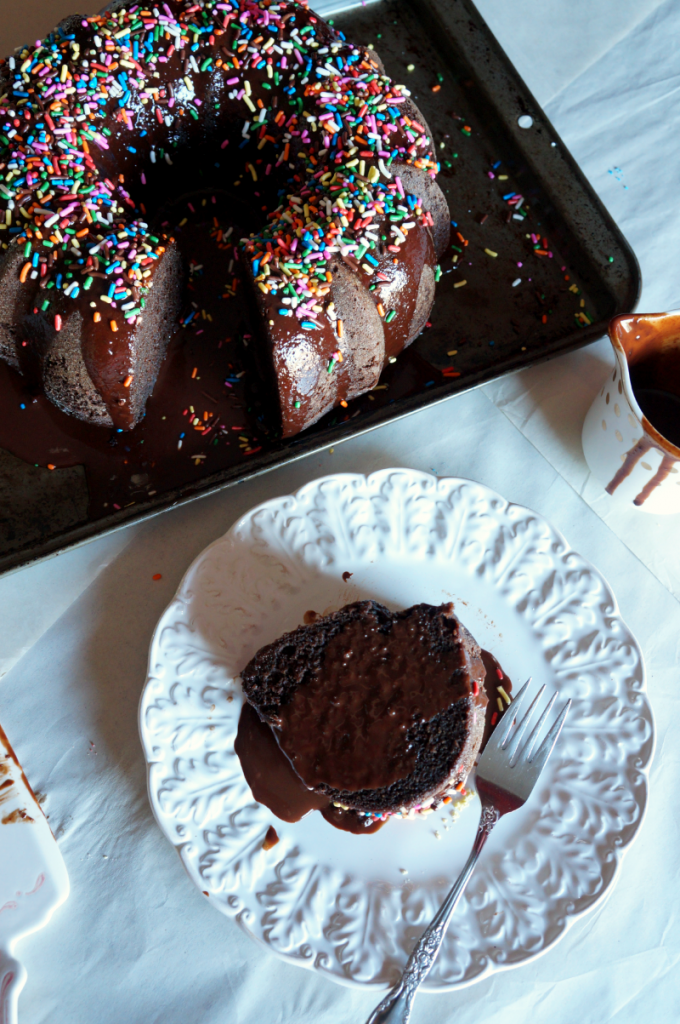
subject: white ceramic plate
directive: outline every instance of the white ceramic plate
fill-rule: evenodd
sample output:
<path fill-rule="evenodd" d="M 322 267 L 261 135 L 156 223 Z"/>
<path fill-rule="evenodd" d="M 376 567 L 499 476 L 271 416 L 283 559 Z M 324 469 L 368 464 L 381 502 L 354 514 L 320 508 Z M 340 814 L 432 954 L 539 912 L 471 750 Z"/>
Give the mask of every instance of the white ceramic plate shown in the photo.
<path fill-rule="evenodd" d="M 191 878 L 210 901 L 278 955 L 344 983 L 386 985 L 404 964 L 414 940 L 431 918 L 469 854 L 478 819 L 477 799 L 453 822 L 440 812 L 418 822 L 390 821 L 377 834 L 356 836 L 337 831 L 316 812 L 294 825 L 281 822 L 252 798 L 233 747 L 243 695 L 236 676 L 259 647 L 300 624 L 307 609 L 328 612 L 356 599 L 374 598 L 396 609 L 420 602 L 454 601 L 457 613 L 482 646 L 492 651 L 517 684 L 528 675 L 575 702 L 559 744 L 530 802 L 496 827 L 456 914 L 426 986 L 436 991 L 466 984 L 539 955 L 608 891 L 644 813 L 653 730 L 640 649 L 622 620 L 608 585 L 540 515 L 506 501 L 477 482 L 390 469 L 373 474 L 328 476 L 251 511 L 194 562 L 155 631 L 139 725 L 148 764 L 150 801 L 163 832 L 176 847 Z M 266 853 L 261 846 L 272 823 L 281 841 Z"/>

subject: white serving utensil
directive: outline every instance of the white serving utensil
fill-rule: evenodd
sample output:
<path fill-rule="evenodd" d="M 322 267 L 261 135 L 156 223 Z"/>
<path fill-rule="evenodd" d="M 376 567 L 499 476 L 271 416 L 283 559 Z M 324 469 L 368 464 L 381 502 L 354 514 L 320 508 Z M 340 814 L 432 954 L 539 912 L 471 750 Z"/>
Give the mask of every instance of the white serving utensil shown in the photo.
<path fill-rule="evenodd" d="M 16 756 L 4 732 L 0 726 L 0 1024 L 16 1024 L 18 997 L 26 981 L 26 970 L 14 956 L 15 943 L 26 935 L 43 927 L 69 894 L 70 887 L 66 866 L 54 837 Z"/>

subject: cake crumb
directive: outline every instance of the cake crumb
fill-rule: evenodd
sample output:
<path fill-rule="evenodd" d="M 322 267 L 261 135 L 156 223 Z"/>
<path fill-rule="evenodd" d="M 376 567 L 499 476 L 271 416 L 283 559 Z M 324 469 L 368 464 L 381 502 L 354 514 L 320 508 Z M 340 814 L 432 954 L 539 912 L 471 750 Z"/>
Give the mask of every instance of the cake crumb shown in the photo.
<path fill-rule="evenodd" d="M 274 827 L 269 827 L 262 845 L 262 849 L 265 851 L 272 849 L 279 841 L 279 837 Z"/>
<path fill-rule="evenodd" d="M 467 790 L 464 796 L 451 805 L 449 805 L 449 813 L 452 823 L 456 822 L 464 808 L 466 807 L 474 800 L 476 793 L 471 790 Z"/>

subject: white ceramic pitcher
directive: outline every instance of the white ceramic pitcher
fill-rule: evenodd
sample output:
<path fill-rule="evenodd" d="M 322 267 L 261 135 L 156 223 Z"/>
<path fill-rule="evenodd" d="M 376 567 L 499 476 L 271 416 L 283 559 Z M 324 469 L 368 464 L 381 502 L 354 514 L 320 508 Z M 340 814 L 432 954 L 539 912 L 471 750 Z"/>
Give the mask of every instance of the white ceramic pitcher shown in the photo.
<path fill-rule="evenodd" d="M 680 513 L 680 449 L 661 434 L 642 412 L 631 384 L 631 369 L 658 355 L 676 359 L 680 367 L 680 310 L 662 314 L 617 316 L 609 324 L 609 336 L 614 350 L 615 366 L 587 414 L 582 431 L 583 450 L 592 473 L 605 487 L 608 493 L 647 512 L 658 514 Z M 680 374 L 677 381 L 669 379 L 663 387 L 680 395 Z"/>

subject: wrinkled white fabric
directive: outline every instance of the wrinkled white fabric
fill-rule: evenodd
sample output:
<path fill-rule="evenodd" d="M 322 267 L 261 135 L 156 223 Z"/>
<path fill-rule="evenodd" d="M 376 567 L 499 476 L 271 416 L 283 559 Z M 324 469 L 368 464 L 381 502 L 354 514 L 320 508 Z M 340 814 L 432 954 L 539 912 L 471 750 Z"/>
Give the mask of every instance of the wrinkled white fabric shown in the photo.
<path fill-rule="evenodd" d="M 607 341 L 451 401 L 265 476 L 0 581 L 0 672 L 0 717 L 35 788 L 46 795 L 45 806 L 70 871 L 72 895 L 50 924 L 17 947 L 30 975 L 20 1002 L 21 1019 L 39 1024 L 187 1024 L 246 1024 L 263 1019 L 274 1024 L 362 1024 L 376 999 L 279 961 L 213 910 L 194 888 L 150 815 L 136 717 L 152 629 L 191 560 L 253 505 L 331 471 L 359 471 L 397 465 L 473 477 L 546 516 L 609 579 L 629 625 L 643 647 L 658 736 L 646 819 L 607 901 L 573 927 L 559 944 L 535 962 L 455 993 L 418 998 L 412 1020 L 470 1024 L 524 1024 L 528 1019 L 559 1024 L 676 1020 L 679 1008 L 675 970 L 680 951 L 678 804 L 680 764 L 670 726 L 677 703 L 680 630 L 678 548 L 672 521 L 617 511 L 589 478 L 579 445 L 581 421 L 611 359 Z M 588 3 L 483 0 L 479 6 L 637 251 L 646 281 L 641 309 L 680 307 L 680 292 L 673 259 L 677 228 L 674 96 L 680 63 L 677 49 L 680 9 L 673 1 L 593 0 Z M 27 36 L 37 36 L 70 10 L 70 0 L 16 3 L 2 2 L 1 51 Z M 80 4 L 86 14 L 100 4 Z"/>
<path fill-rule="evenodd" d="M 560 944 L 537 962 L 451 995 L 423 995 L 416 1004 L 414 1023 L 429 1021 L 522 1023 L 530 1016 L 552 1021 L 640 1021 L 641 1005 L 670 1006 L 675 998 L 673 967 L 680 944 L 674 887 L 678 864 L 674 801 L 680 782 L 680 764 L 666 735 L 676 693 L 680 613 L 675 600 L 481 391 L 477 391 L 248 484 L 166 515 L 140 528 L 129 545 L 5 678 L 0 689 L 0 717 L 35 787 L 48 796 L 45 805 L 71 874 L 72 896 L 46 929 L 20 944 L 30 975 L 21 1001 L 26 1020 L 56 1024 L 91 1021 L 113 1024 L 253 1022 L 265 1015 L 272 1023 L 333 1024 L 363 1022 L 375 999 L 279 961 L 211 908 L 186 877 L 178 859 L 155 824 L 149 808 L 136 717 L 151 631 L 190 560 L 252 505 L 332 471 L 364 471 L 397 464 L 475 478 L 547 516 L 607 576 L 646 655 L 650 694 L 657 718 L 659 752 L 652 771 L 649 813 L 639 838 L 626 856 L 619 881 L 606 905 L 574 926 Z"/>
<path fill-rule="evenodd" d="M 680 278 L 673 259 L 680 233 L 676 144 L 680 122 L 680 53 L 673 42 L 680 32 L 680 6 L 672 0 L 664 0 L 591 67 L 547 104 L 546 112 L 633 247 L 641 266 L 643 285 L 638 311 L 652 313 L 680 308 Z M 543 366 L 532 368 L 490 385 L 486 392 L 609 526 L 676 596 L 680 596 L 680 516 L 650 516 L 611 498 L 591 476 L 582 454 L 580 438 L 583 418 L 615 360 L 608 339 Z"/>

